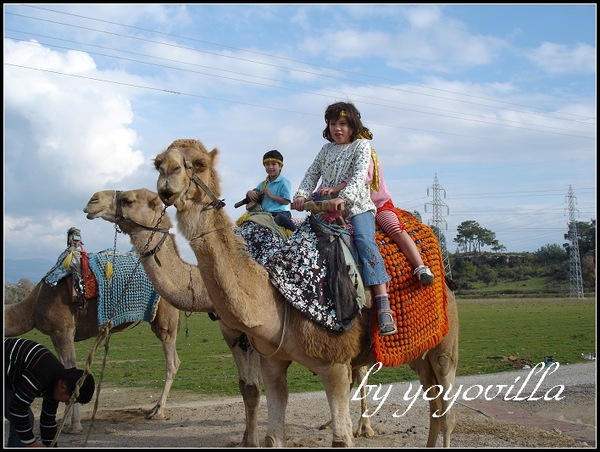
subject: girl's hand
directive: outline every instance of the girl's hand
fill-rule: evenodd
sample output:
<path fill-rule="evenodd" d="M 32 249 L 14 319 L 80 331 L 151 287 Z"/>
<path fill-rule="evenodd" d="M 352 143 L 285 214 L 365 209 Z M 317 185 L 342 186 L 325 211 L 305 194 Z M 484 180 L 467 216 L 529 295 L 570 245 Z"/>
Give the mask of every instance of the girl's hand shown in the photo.
<path fill-rule="evenodd" d="M 328 198 L 334 195 L 333 190 L 333 188 L 321 188 L 317 193 L 322 197 Z"/>
<path fill-rule="evenodd" d="M 335 198 L 328 201 L 327 208 L 328 212 L 336 212 L 339 210 L 339 206 L 345 203 L 344 202 L 341 198 Z"/>
<path fill-rule="evenodd" d="M 292 208 L 295 210 L 300 211 L 304 211 L 304 204 L 306 200 L 304 197 L 297 197 L 292 203 Z"/>

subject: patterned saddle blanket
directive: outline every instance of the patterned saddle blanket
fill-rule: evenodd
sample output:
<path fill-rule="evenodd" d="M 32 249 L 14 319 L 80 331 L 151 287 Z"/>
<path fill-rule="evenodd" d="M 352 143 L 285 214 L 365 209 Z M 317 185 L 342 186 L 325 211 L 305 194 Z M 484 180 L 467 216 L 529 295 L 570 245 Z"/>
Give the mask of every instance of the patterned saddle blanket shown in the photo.
<path fill-rule="evenodd" d="M 436 276 L 432 285 L 425 288 L 412 273 L 412 267 L 397 245 L 380 230 L 376 230 L 376 239 L 388 273 L 392 277 L 388 289 L 388 296 L 398 324 L 398 333 L 383 337 L 378 334 L 377 310 L 373 309 L 371 315 L 371 344 L 373 360 L 387 367 L 393 367 L 410 362 L 438 344 L 449 329 L 447 314 L 447 297 L 444 266 L 440 247 L 433 231 L 407 211 L 396 209 L 399 220 L 416 243 L 424 262 Z M 353 303 L 347 304 L 347 300 L 359 301 L 358 291 L 353 292 L 352 288 L 336 287 L 335 280 L 343 280 L 347 270 L 346 261 L 335 260 L 339 253 L 335 251 L 333 259 L 322 251 L 318 241 L 340 242 L 319 231 L 318 223 L 310 215 L 290 237 L 286 242 L 263 225 L 251 222 L 241 223 L 238 232 L 246 241 L 250 254 L 267 269 L 272 282 L 293 306 L 318 324 L 337 331 L 347 331 L 360 307 Z M 353 249 L 351 238 L 338 233 L 339 237 Z M 340 273 L 326 270 L 336 268 L 344 270 Z M 357 289 L 360 285 L 351 281 L 353 288 Z"/>
<path fill-rule="evenodd" d="M 139 260 L 139 256 L 136 252 L 120 253 L 107 250 L 96 253 L 85 252 L 89 266 L 84 265 L 85 258 L 82 259 L 82 274 L 85 284 L 86 300 L 97 296 L 98 322 L 100 327 L 110 320 L 113 327 L 126 323 L 143 321 L 150 322 L 154 320 L 159 300 L 159 296 L 146 274 Z M 72 267 L 65 269 L 62 264 L 69 251 L 65 251 L 59 257 L 54 267 L 45 275 L 44 281 L 53 288 L 62 279 L 72 274 Z M 106 269 L 112 267 L 112 274 L 108 278 Z"/>
<path fill-rule="evenodd" d="M 272 228 L 262 223 L 251 220 L 242 222 L 236 232 L 244 238 L 248 251 L 254 259 L 266 269 L 273 284 L 295 308 L 320 325 L 338 331 L 347 331 L 352 325 L 355 317 L 359 310 L 357 291 L 350 279 L 341 249 L 328 252 L 325 248 L 332 245 L 340 247 L 339 242 L 335 241 L 318 240 L 319 227 L 310 215 L 286 241 Z"/>

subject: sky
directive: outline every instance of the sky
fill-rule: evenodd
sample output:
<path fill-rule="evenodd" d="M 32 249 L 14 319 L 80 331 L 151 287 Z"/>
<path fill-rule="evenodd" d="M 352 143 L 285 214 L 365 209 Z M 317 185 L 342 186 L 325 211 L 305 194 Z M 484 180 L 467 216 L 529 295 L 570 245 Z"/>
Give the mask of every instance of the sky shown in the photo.
<path fill-rule="evenodd" d="M 322 145 L 326 105 L 343 100 L 354 103 L 374 136 L 372 144 L 378 154 L 396 207 L 421 214 L 423 222 L 441 226 L 449 253 L 457 252 L 457 225 L 470 220 L 491 231 L 508 252 L 534 252 L 548 244 L 564 245 L 569 220 L 588 222 L 596 219 L 596 4 L 374 4 L 174 4 L 4 4 L 4 282 L 16 282 L 18 262 L 38 262 L 37 279 L 42 277 L 66 247 L 66 232 L 72 225 L 81 229 L 86 250 L 131 250 L 129 238 L 101 219 L 88 220 L 82 210 L 96 190 L 157 189 L 153 158 L 177 138 L 198 138 L 209 150 L 217 147 L 225 210 L 235 221 L 244 211 L 232 206 L 265 177 L 261 155 L 275 148 L 284 155 L 283 175 L 290 180 L 294 192 Z M 197 262 L 185 239 L 173 228 L 183 260 Z M 166 212 L 175 223 L 175 207 L 169 207 Z"/>

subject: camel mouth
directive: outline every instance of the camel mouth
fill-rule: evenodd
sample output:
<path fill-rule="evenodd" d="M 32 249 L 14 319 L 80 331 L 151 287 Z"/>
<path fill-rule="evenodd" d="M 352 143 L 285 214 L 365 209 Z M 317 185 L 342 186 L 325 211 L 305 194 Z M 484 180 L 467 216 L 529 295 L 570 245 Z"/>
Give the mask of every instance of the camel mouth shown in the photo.
<path fill-rule="evenodd" d="M 159 191 L 158 193 L 161 200 L 166 206 L 172 206 L 175 202 L 177 198 L 177 194 L 175 193 L 171 193 L 164 191 Z"/>
<path fill-rule="evenodd" d="M 83 212 L 87 214 L 86 217 L 87 219 L 92 220 L 96 218 L 98 218 L 100 212 L 93 212 L 88 209 L 88 207 L 87 207 L 83 209 Z"/>

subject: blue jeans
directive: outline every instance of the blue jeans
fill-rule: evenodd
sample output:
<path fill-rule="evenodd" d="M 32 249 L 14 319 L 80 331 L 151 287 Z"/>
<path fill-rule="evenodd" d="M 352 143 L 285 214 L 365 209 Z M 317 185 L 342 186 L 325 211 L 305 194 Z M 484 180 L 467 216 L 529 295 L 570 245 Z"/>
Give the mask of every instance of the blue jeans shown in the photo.
<path fill-rule="evenodd" d="M 28 447 L 22 443 L 18 434 L 11 421 L 10 425 L 7 443 L 6 447 Z M 14 392 L 5 388 L 4 417 L 10 421 L 9 407 L 14 397 Z M 31 409 L 29 411 L 29 419 L 32 426 L 34 425 L 34 415 Z"/>
<path fill-rule="evenodd" d="M 375 240 L 375 215 L 373 211 L 368 211 L 351 217 L 350 221 L 353 228 L 353 237 L 358 256 L 358 261 L 362 272 L 363 282 L 365 286 L 372 286 L 386 283 L 391 280 L 385 268 L 385 263 L 379 251 L 378 246 Z"/>

